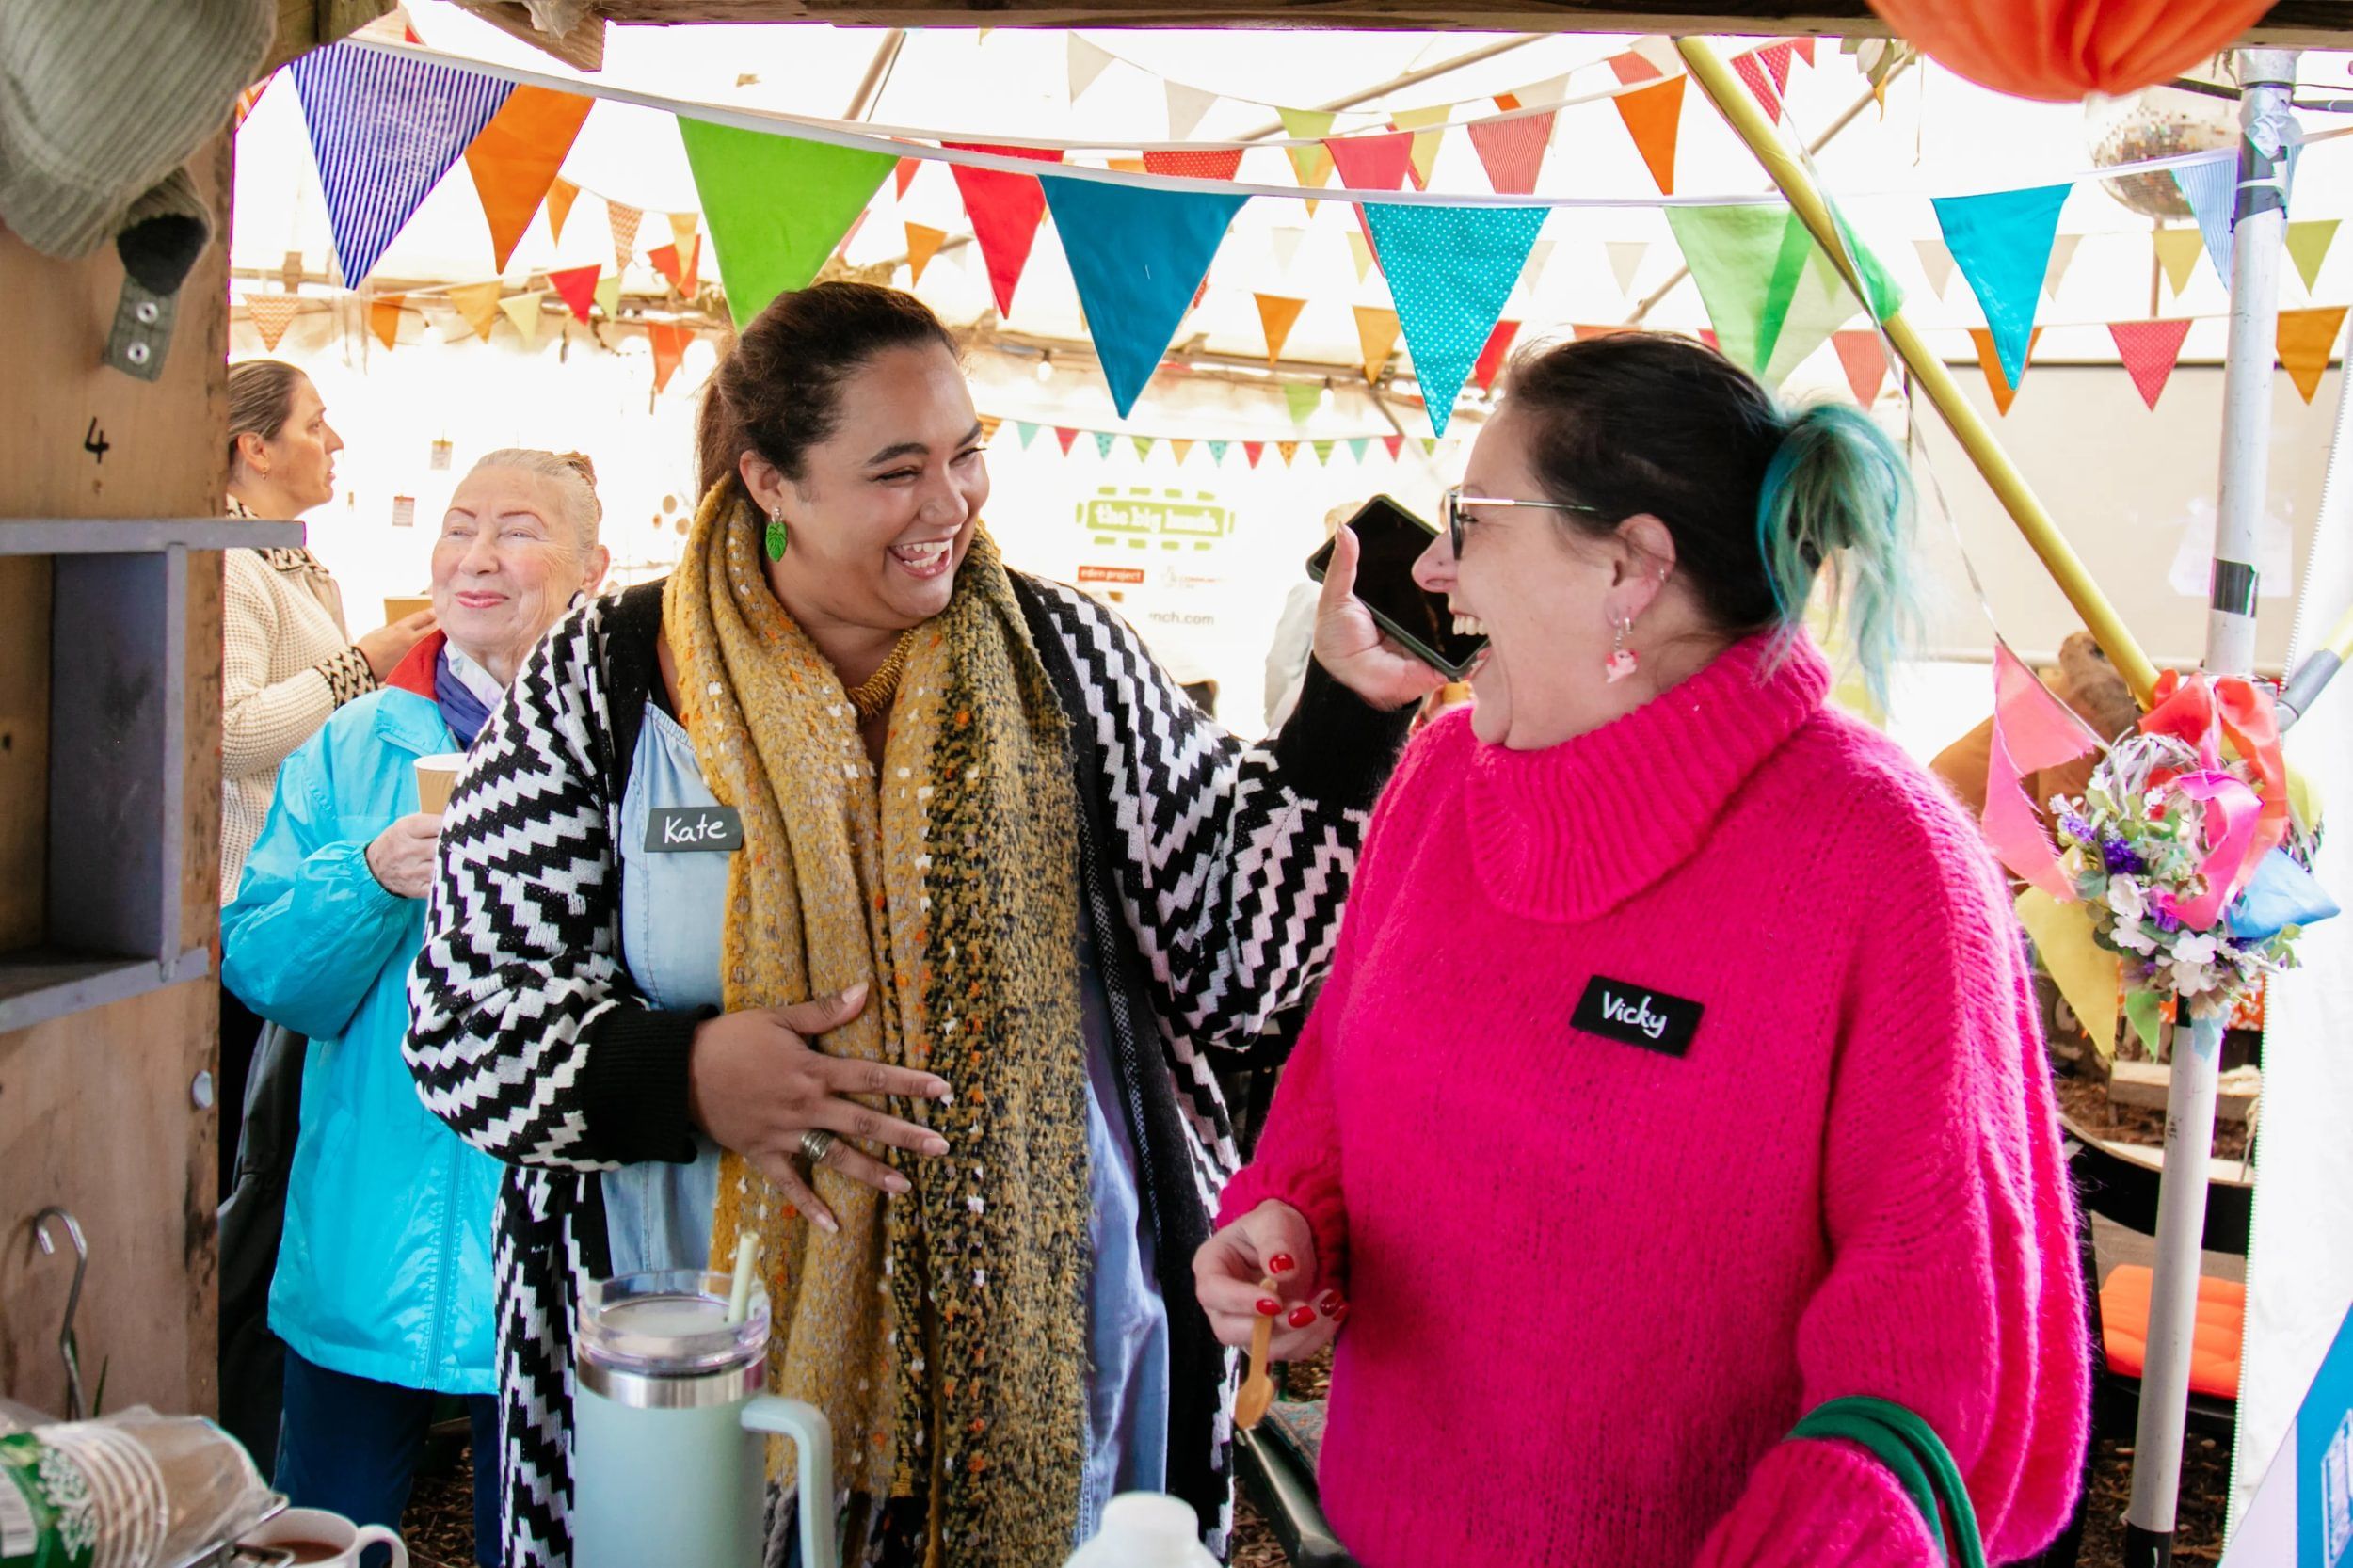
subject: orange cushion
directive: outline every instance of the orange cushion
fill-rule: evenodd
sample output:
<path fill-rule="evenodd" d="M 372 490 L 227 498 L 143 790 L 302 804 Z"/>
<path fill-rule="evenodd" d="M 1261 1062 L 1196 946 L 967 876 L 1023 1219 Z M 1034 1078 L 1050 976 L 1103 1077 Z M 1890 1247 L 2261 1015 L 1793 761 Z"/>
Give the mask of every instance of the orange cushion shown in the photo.
<path fill-rule="evenodd" d="M 2199 1286 L 2189 1384 L 2191 1391 L 2234 1401 L 2238 1392 L 2245 1312 L 2244 1283 L 2201 1276 Z M 2153 1274 L 2148 1266 L 2120 1265 L 2111 1272 L 2100 1293 L 2107 1368 L 2121 1376 L 2139 1377 L 2145 1366 Z"/>

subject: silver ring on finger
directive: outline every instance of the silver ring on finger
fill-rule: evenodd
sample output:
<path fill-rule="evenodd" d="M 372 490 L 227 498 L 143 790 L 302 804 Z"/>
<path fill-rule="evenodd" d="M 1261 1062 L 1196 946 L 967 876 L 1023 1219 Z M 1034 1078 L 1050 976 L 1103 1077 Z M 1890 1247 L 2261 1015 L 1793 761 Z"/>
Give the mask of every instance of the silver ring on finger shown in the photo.
<path fill-rule="evenodd" d="M 808 1128 L 802 1134 L 799 1141 L 799 1150 L 813 1168 L 822 1164 L 837 1139 L 837 1135 L 829 1130 L 819 1128 Z"/>

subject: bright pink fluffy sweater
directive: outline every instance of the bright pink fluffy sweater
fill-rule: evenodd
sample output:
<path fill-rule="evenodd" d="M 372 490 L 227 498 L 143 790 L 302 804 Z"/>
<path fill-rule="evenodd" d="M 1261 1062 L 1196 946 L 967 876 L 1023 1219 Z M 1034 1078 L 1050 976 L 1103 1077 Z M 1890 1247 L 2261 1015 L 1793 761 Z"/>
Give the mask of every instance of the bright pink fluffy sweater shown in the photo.
<path fill-rule="evenodd" d="M 1225 1191 L 1225 1220 L 1273 1198 L 1303 1210 L 1317 1235 L 1320 1288 L 1341 1287 L 1353 1306 L 1338 1343 L 1321 1474 L 1323 1506 L 1345 1544 L 1369 1568 L 1657 1568 L 1685 1564 L 1872 1568 L 1935 1561 L 1919 1512 L 1881 1464 L 1844 1443 L 1781 1440 L 1806 1410 L 1835 1395 L 1878 1394 L 1926 1416 L 1956 1455 L 1995 1563 L 2038 1550 L 2069 1515 L 2084 1445 L 2087 1365 L 2073 1216 L 2021 933 L 1982 840 L 1935 783 L 1881 737 L 1825 708 L 1826 665 L 1802 643 L 1773 669 L 1757 639 L 1603 730 L 1534 753 L 1481 744 L 1458 714 L 1419 739 L 1380 805 L 1351 894 L 1335 968 L 1283 1080 L 1257 1158 Z M 1681 1056 L 1572 1026 L 1598 981 L 1703 1009 Z"/>

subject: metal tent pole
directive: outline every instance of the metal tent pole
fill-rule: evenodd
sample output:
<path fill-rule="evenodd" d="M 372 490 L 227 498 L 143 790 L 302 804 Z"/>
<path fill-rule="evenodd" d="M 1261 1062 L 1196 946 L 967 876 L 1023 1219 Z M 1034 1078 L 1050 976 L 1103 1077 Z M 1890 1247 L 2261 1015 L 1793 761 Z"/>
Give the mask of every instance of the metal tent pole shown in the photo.
<path fill-rule="evenodd" d="M 2247 49 L 2236 54 L 2242 96 L 2217 532 L 2204 668 L 2213 675 L 2244 675 L 2251 669 L 2255 648 L 2258 534 L 2266 497 L 2280 271 L 2285 231 L 2285 151 L 2296 62 L 2293 51 Z M 2162 1568 L 2170 1563 L 2195 1320 L 2219 1056 L 2226 1017 L 2194 1018 L 2187 1053 L 2176 1048 L 2171 1062 L 2147 1345 L 2123 1547 L 2124 1568 Z"/>

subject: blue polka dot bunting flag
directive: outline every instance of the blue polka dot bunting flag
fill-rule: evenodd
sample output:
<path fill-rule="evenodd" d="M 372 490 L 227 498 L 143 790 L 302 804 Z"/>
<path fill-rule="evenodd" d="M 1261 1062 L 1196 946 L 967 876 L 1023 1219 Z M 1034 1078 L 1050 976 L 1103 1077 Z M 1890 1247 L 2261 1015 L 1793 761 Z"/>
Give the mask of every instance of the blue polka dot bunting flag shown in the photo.
<path fill-rule="evenodd" d="M 1542 207 L 1451 207 L 1369 202 L 1362 208 L 1386 276 L 1433 433 L 1445 434 L 1456 396 L 1500 315 L 1547 214 Z"/>

